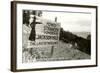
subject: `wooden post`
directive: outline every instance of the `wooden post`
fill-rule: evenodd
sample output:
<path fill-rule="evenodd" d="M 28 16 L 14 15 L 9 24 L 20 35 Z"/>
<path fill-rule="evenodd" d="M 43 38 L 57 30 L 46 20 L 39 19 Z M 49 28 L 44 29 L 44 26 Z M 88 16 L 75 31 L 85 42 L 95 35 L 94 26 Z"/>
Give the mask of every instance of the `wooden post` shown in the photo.
<path fill-rule="evenodd" d="M 54 48 L 54 46 L 51 46 L 51 58 L 53 56 Z"/>

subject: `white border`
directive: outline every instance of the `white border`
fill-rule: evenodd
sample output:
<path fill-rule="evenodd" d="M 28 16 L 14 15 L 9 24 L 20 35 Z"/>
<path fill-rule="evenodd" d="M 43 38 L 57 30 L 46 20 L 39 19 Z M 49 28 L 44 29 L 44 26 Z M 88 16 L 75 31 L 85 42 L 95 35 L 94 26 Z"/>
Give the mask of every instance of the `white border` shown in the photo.
<path fill-rule="evenodd" d="M 60 6 L 56 6 L 42 5 L 37 5 L 21 4 L 17 4 L 17 69 L 30 69 L 34 68 L 32 69 L 39 68 L 43 68 L 58 67 L 62 67 L 66 66 L 65 67 L 71 66 L 75 66 L 90 65 L 95 65 L 96 61 L 95 63 L 96 59 L 95 61 L 96 57 L 96 39 L 94 38 L 96 38 L 95 34 L 96 36 L 96 24 L 95 26 L 96 20 L 95 21 L 96 17 L 96 12 L 94 8 L 87 8 L 73 7 L 69 7 L 65 6 L 67 7 Z M 89 60 L 76 60 L 62 61 L 58 61 L 42 62 L 37 62 L 25 64 L 22 64 L 22 11 L 23 9 L 34 10 L 32 9 L 37 10 L 45 10 L 60 11 L 68 11 L 81 12 L 85 12 L 89 13 L 88 12 L 92 14 L 92 19 L 91 30 L 92 28 L 91 33 L 92 37 L 90 38 L 92 39 L 91 44 L 91 48 L 92 46 L 91 51 L 91 59 Z"/>

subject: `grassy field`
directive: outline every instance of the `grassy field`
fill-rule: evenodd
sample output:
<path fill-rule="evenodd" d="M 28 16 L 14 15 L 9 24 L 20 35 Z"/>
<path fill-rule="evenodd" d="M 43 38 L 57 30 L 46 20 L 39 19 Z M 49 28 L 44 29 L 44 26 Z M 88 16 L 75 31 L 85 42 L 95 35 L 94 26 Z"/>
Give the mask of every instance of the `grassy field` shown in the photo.
<path fill-rule="evenodd" d="M 67 43 L 67 44 L 61 41 L 59 41 L 58 45 L 57 45 L 52 48 L 50 47 L 52 46 L 39 47 L 35 48 L 37 47 L 29 48 L 27 48 L 26 53 L 27 51 L 27 55 L 25 55 L 25 51 L 23 51 L 24 56 L 23 54 L 24 61 L 22 62 L 33 62 L 35 58 L 35 61 L 57 61 L 61 60 L 59 61 L 64 60 L 75 60 L 86 59 L 90 59 L 91 56 L 85 53 L 80 51 L 81 50 L 76 49 L 70 44 Z M 53 48 L 53 52 L 52 50 Z M 25 58 L 26 56 L 26 60 Z"/>

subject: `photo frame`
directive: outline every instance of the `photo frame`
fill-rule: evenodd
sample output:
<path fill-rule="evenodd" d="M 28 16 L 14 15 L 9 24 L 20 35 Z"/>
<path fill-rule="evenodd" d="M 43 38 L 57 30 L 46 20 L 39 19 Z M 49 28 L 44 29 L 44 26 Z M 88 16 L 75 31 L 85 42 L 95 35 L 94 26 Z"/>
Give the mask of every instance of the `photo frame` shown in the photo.
<path fill-rule="evenodd" d="M 11 71 L 15 72 L 22 71 L 31 71 L 42 70 L 61 69 L 73 68 L 92 67 L 96 67 L 97 65 L 97 33 L 97 6 L 81 5 L 53 3 L 34 2 L 20 1 L 12 1 L 11 4 Z"/>

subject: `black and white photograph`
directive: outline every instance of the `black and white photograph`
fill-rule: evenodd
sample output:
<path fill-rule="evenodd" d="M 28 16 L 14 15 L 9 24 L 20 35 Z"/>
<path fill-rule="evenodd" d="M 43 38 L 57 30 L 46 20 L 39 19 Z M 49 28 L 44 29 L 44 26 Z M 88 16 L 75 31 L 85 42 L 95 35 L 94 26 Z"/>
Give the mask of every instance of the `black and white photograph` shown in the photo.
<path fill-rule="evenodd" d="M 14 1 L 16 2 L 12 2 L 12 13 L 13 11 L 12 18 L 12 43 L 12 51 L 12 55 L 16 55 L 13 57 L 12 58 L 12 70 L 14 71 L 38 70 L 51 69 L 68 68 L 83 67 L 87 67 L 96 66 L 97 64 L 97 44 L 96 46 L 97 42 L 97 32 L 97 27 L 96 6 L 91 6 L 73 5 L 49 3 L 27 2 L 20 2 Z M 13 66 L 14 64 L 14 68 Z"/>
<path fill-rule="evenodd" d="M 23 58 L 23 63 L 25 63 L 37 61 L 52 61 L 69 60 L 75 60 L 86 59 L 90 59 L 91 57 L 91 13 L 85 13 L 67 12 L 58 12 L 48 11 L 30 10 L 23 10 L 23 31 L 22 35 L 23 41 L 22 40 L 23 48 L 23 52 L 22 50 Z"/>

